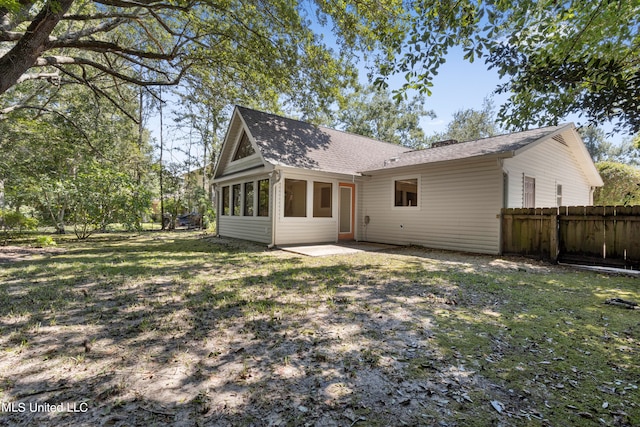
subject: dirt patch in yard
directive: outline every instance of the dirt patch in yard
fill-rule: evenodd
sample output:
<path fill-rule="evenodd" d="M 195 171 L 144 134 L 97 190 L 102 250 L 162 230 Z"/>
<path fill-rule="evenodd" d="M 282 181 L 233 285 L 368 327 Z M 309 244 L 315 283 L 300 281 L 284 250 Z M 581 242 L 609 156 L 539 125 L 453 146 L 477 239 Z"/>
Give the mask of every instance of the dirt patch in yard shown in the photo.
<path fill-rule="evenodd" d="M 54 247 L 39 248 L 23 246 L 0 246 L 0 264 L 5 263 L 28 260 L 36 256 L 50 255 L 63 253 L 65 249 Z"/>
<path fill-rule="evenodd" d="M 596 276 L 526 260 L 402 248 L 385 252 L 311 259 L 238 241 L 190 235 L 167 234 L 69 247 L 63 252 L 46 252 L 47 258 L 30 258 L 16 249 L 16 257 L 0 266 L 0 352 L 0 425 L 103 425 L 107 426 L 158 425 L 262 426 L 515 425 L 556 425 L 563 419 L 570 424 L 631 425 L 638 417 L 638 327 L 632 322 L 618 328 L 613 313 L 605 323 L 616 358 L 608 360 L 609 382 L 598 379 L 594 387 L 604 387 L 597 405 L 562 398 L 591 382 L 589 375 L 602 367 L 590 365 L 589 359 L 601 355 L 599 347 L 581 335 L 574 346 L 587 353 L 582 366 L 559 343 L 580 321 L 579 289 Z M 532 300 L 544 296 L 557 281 L 556 290 L 577 304 L 554 314 L 562 329 L 536 329 L 547 321 L 529 303 L 528 289 L 533 288 Z M 628 299 L 637 298 L 630 283 L 617 281 L 615 288 Z M 587 320 L 596 328 L 596 317 Z"/>

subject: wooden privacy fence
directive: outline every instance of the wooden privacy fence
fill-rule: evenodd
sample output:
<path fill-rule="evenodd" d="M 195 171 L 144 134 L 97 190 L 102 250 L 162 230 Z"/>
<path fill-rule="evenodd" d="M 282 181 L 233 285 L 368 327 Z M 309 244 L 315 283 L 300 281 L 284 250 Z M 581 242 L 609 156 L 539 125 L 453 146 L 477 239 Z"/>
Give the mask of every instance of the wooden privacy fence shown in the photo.
<path fill-rule="evenodd" d="M 502 253 L 534 256 L 555 261 L 611 266 L 636 269 L 640 269 L 640 206 L 579 206 L 573 207 L 522 209 L 502 209 Z"/>

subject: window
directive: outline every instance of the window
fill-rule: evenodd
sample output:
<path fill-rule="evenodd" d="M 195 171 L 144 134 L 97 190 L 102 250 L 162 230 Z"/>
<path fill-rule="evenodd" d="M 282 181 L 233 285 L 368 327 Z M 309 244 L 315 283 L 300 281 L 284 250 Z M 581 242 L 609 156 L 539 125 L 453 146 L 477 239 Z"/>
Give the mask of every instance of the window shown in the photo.
<path fill-rule="evenodd" d="M 413 207 L 418 206 L 418 179 L 416 178 L 409 179 L 395 180 L 394 183 L 394 206 L 399 207 Z"/>
<path fill-rule="evenodd" d="M 234 161 L 247 157 L 255 153 L 255 151 L 252 146 L 246 133 L 244 131 L 234 155 L 233 160 Z"/>
<path fill-rule="evenodd" d="M 269 216 L 269 179 L 258 180 L 258 216 Z"/>
<path fill-rule="evenodd" d="M 535 178 L 524 176 L 524 183 L 523 188 L 524 186 L 523 203 L 523 208 L 535 208 Z"/>
<path fill-rule="evenodd" d="M 332 217 L 332 183 L 314 182 L 313 209 L 313 217 Z"/>
<path fill-rule="evenodd" d="M 556 186 L 557 208 L 558 207 L 562 206 L 562 185 L 558 184 Z"/>
<path fill-rule="evenodd" d="M 303 180 L 289 179 L 285 179 L 285 202 L 284 217 L 306 217 L 306 207 L 307 185 L 307 181 Z"/>
<path fill-rule="evenodd" d="M 254 216 L 254 182 L 246 182 L 244 185 L 244 216 Z"/>
<path fill-rule="evenodd" d="M 230 215 L 229 202 L 229 186 L 226 186 L 222 188 L 222 196 L 221 205 L 222 215 Z"/>
<path fill-rule="evenodd" d="M 232 215 L 237 216 L 241 215 L 240 205 L 240 200 L 241 202 L 240 194 L 241 186 L 240 184 L 236 184 L 232 186 Z"/>

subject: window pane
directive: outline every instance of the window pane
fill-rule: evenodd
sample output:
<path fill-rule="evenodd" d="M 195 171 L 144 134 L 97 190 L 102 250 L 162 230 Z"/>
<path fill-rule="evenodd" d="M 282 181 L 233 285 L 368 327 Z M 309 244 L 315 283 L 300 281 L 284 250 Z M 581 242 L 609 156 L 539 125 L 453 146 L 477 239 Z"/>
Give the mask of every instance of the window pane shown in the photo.
<path fill-rule="evenodd" d="M 418 182 L 417 177 L 413 179 L 399 180 L 395 181 L 395 206 L 418 206 Z"/>
<path fill-rule="evenodd" d="M 524 177 L 524 191 L 523 208 L 535 208 L 535 179 L 530 177 Z"/>
<path fill-rule="evenodd" d="M 233 161 L 241 159 L 249 156 L 255 153 L 255 152 L 250 142 L 246 133 L 243 133 L 242 137 L 237 148 L 233 158 Z"/>
<path fill-rule="evenodd" d="M 258 181 L 258 186 L 259 196 L 258 194 L 259 199 L 258 216 L 269 216 L 269 181 L 270 180 L 267 179 Z"/>
<path fill-rule="evenodd" d="M 232 215 L 238 216 L 241 214 L 240 207 L 240 200 L 241 202 L 240 195 L 241 186 L 240 184 L 236 184 L 232 186 L 232 196 L 233 208 Z"/>
<path fill-rule="evenodd" d="M 222 188 L 222 215 L 228 215 L 230 214 L 229 207 L 229 188 L 230 187 L 226 186 Z"/>
<path fill-rule="evenodd" d="M 244 184 L 244 216 L 254 216 L 254 182 L 248 182 Z"/>
<path fill-rule="evenodd" d="M 306 217 L 306 206 L 307 184 L 306 180 L 285 179 L 285 217 Z"/>
<path fill-rule="evenodd" d="M 332 217 L 332 183 L 314 182 L 313 209 L 313 217 Z"/>

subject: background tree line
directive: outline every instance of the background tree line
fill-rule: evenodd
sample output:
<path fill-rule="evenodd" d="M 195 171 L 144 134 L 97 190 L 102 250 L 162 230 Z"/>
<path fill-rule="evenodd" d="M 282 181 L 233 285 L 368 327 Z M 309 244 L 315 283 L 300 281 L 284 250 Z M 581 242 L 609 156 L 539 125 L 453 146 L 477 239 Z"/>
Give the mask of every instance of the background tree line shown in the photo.
<path fill-rule="evenodd" d="M 597 193 L 597 203 L 637 203 L 637 155 L 639 124 L 640 5 L 633 1 L 595 2 L 584 0 L 556 1 L 420 1 L 298 2 L 286 0 L 227 1 L 181 0 L 176 2 L 112 0 L 0 0 L 0 207 L 19 221 L 34 218 L 64 233 L 70 224 L 81 238 L 114 222 L 137 229 L 156 198 L 174 215 L 185 208 L 205 210 L 206 188 L 196 181 L 184 193 L 181 177 L 192 168 L 210 175 L 220 147 L 231 105 L 239 104 L 288 115 L 415 148 L 426 147 L 436 139 L 469 140 L 533 126 L 556 124 L 569 114 L 582 114 L 581 132 L 605 180 L 618 183 Z M 480 111 L 460 109 L 444 133 L 426 136 L 420 121 L 433 116 L 425 97 L 450 48 L 461 45 L 468 61 L 484 60 L 487 67 L 497 69 L 506 82 L 495 90 L 510 96 L 496 111 L 488 100 Z M 168 140 L 149 138 L 149 115 L 162 109 L 169 95 L 181 103 L 173 120 L 187 137 L 179 163 L 165 156 Z M 607 122 L 629 135 L 622 146 L 612 146 L 596 126 Z M 374 87 L 359 88 L 357 67 L 366 62 Z M 392 93 L 386 87 L 390 77 L 403 74 L 406 84 Z"/>

